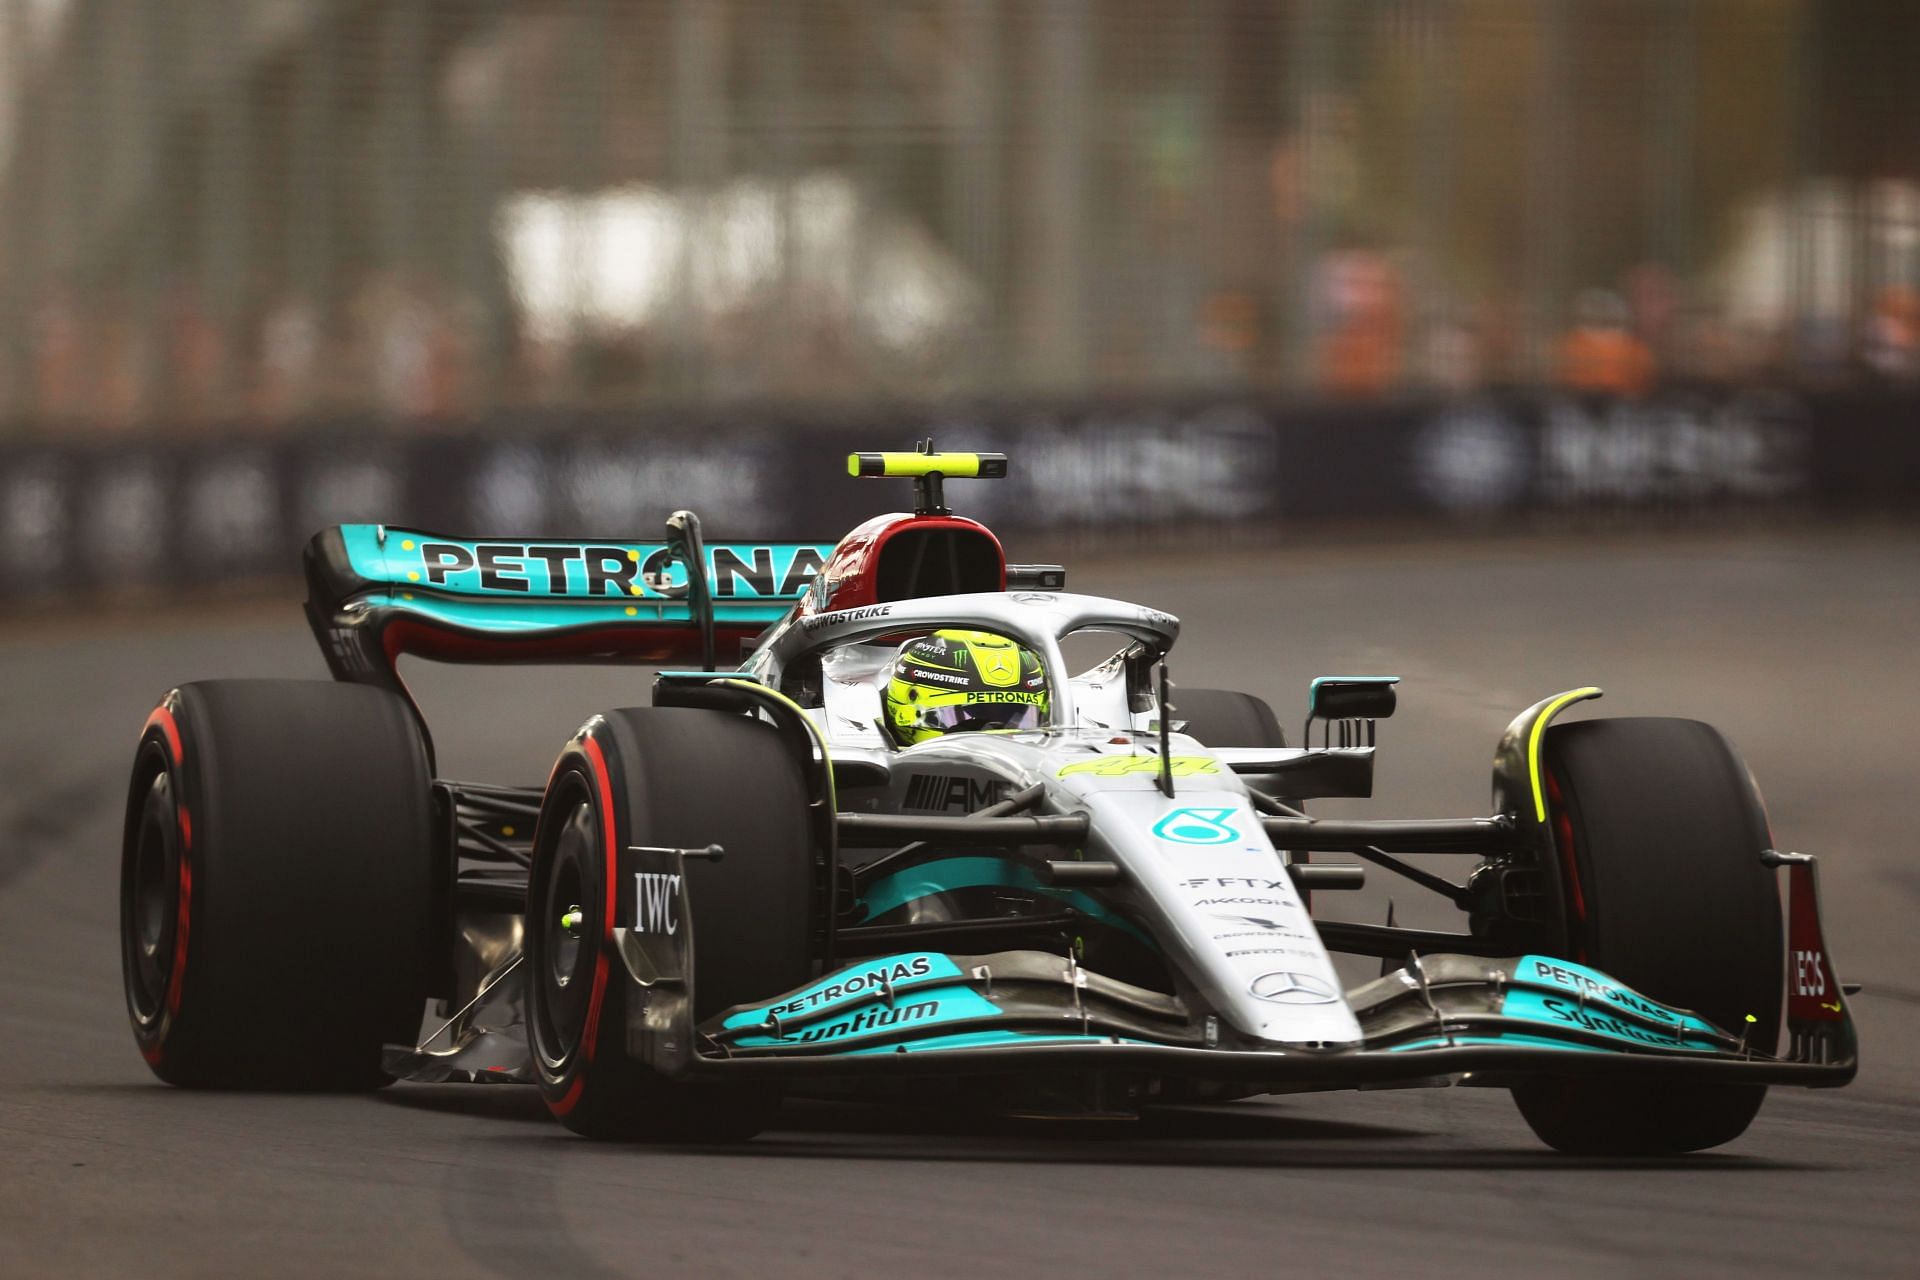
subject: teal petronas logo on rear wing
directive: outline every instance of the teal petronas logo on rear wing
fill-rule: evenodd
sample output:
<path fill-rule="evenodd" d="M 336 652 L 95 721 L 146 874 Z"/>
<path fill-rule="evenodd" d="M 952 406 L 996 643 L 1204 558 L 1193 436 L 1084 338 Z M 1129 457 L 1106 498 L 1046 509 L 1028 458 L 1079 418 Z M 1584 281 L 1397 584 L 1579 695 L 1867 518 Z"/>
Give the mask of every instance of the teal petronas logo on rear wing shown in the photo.
<path fill-rule="evenodd" d="M 666 543 L 649 541 L 574 541 L 558 539 L 459 539 L 374 525 L 345 525 L 340 531 L 353 571 L 363 579 L 395 588 L 505 601 L 539 599 L 587 602 L 683 600 L 687 591 L 685 566 L 675 562 Z M 708 544 L 705 549 L 709 582 L 715 603 L 791 603 L 799 600 L 833 548 L 820 544 L 757 542 Z"/>

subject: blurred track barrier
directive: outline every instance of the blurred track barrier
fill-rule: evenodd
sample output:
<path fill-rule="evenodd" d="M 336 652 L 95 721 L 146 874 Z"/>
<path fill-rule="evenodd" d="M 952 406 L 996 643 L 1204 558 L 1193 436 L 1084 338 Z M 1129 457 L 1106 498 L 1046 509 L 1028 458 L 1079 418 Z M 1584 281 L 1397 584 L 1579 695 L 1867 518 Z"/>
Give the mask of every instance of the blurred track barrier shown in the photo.
<path fill-rule="evenodd" d="M 651 536 L 675 507 L 704 512 L 713 537 L 831 537 L 895 498 L 882 487 L 847 484 L 844 459 L 853 449 L 902 446 L 931 431 L 942 447 L 1002 451 L 1012 459 L 1008 481 L 960 494 L 966 511 L 1007 532 L 1089 544 L 1136 536 L 1168 549 L 1319 527 L 1507 528 L 1643 517 L 1714 521 L 1776 511 L 1903 514 L 1920 510 L 1920 396 L 1887 392 L 1803 393 L 1665 394 L 1642 402 L 1498 393 L 1466 401 L 1333 405 L 1235 399 L 1042 405 L 1005 404 L 822 417 L 741 411 L 720 415 L 503 415 L 461 432 L 402 432 L 368 423 L 315 422 L 292 432 L 40 438 L 25 433 L 0 441 L 0 603 L 15 606 L 131 589 L 208 586 L 294 573 L 298 548 L 317 527 L 345 521 L 383 521 L 451 532 L 549 536 Z"/>

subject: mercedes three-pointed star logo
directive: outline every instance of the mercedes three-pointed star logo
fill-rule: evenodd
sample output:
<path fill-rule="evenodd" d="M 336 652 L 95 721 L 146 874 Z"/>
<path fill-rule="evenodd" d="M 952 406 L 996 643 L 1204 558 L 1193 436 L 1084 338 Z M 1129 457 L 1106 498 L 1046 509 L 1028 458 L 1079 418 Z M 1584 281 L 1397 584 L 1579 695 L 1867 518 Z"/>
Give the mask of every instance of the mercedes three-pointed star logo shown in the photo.
<path fill-rule="evenodd" d="M 1334 1002 L 1338 996 L 1330 984 L 1320 978 L 1296 972 L 1272 972 L 1254 979 L 1249 988 L 1252 995 L 1263 1000 L 1285 1004 L 1321 1004 Z"/>

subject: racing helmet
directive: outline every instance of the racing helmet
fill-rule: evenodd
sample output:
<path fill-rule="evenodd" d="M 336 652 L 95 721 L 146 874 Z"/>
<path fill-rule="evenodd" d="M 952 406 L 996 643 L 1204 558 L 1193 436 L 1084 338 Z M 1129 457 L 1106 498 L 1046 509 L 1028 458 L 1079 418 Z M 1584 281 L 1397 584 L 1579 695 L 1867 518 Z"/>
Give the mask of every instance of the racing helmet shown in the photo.
<path fill-rule="evenodd" d="M 897 744 L 905 747 L 957 731 L 1032 729 L 1044 724 L 1050 702 L 1045 671 L 1038 656 L 1005 636 L 978 630 L 942 629 L 904 644 L 893 659 L 883 693 L 884 726 Z"/>

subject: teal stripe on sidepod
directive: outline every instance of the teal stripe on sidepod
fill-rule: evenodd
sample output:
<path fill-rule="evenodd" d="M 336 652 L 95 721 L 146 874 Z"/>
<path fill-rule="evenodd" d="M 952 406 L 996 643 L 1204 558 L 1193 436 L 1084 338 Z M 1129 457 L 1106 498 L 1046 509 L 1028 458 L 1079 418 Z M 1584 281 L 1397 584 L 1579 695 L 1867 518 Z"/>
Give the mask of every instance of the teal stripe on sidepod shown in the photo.
<path fill-rule="evenodd" d="M 1006 887 L 1041 893 L 1059 899 L 1081 913 L 1134 936 L 1151 947 L 1152 941 L 1144 932 L 1083 891 L 1060 889 L 1042 884 L 1030 867 L 1010 859 L 976 856 L 944 859 L 911 867 L 885 877 L 870 888 L 862 900 L 868 908 L 867 920 L 875 919 L 907 903 L 939 893 L 978 887 Z"/>

